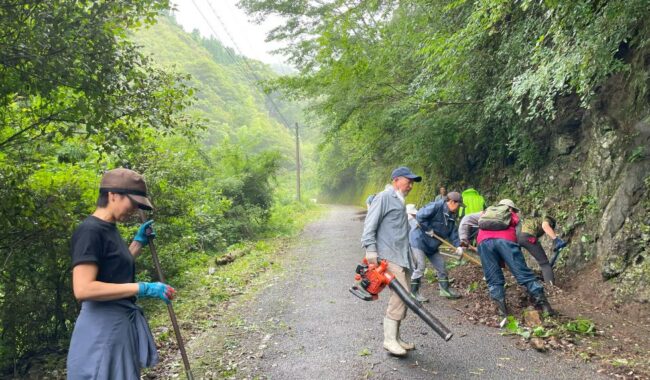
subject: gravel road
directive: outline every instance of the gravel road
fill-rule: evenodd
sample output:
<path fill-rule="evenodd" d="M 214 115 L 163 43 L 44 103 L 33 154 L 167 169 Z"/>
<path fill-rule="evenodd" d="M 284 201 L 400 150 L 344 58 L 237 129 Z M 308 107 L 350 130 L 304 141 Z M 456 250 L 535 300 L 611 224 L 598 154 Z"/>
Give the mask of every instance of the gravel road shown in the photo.
<path fill-rule="evenodd" d="M 402 325 L 402 337 L 416 344 L 417 349 L 404 358 L 391 357 L 382 347 L 383 335 L 382 320 L 387 303 L 388 291 L 383 292 L 378 301 L 365 302 L 351 295 L 348 290 L 353 281 L 353 272 L 363 253 L 359 245 L 363 224 L 357 207 L 331 206 L 320 220 L 307 226 L 295 246 L 291 248 L 285 274 L 269 283 L 245 308 L 243 319 L 246 326 L 258 326 L 242 339 L 248 357 L 238 364 L 236 378 L 289 379 L 390 379 L 473 378 L 500 379 L 508 378 L 527 379 L 561 379 L 602 378 L 592 366 L 552 353 L 541 353 L 534 350 L 516 348 L 519 338 L 502 336 L 498 329 L 472 324 L 449 305 L 449 301 L 436 297 L 425 306 L 454 332 L 454 336 L 448 343 L 442 340 L 411 311 Z"/>

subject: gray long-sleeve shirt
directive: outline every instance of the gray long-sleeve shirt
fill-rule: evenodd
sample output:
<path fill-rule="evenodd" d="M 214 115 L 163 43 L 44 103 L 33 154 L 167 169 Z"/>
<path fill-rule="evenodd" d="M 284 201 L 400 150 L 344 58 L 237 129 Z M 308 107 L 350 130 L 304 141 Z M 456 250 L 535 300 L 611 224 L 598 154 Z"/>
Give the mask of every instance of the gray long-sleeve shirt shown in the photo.
<path fill-rule="evenodd" d="M 391 187 L 378 194 L 373 201 L 368 211 L 364 225 L 364 229 L 361 240 L 362 245 L 368 252 L 377 252 L 379 259 L 385 259 L 398 265 L 407 268 L 411 267 L 410 261 L 409 228 L 405 206 L 403 202 L 394 189 Z"/>
<path fill-rule="evenodd" d="M 477 235 L 479 227 L 478 226 L 478 221 L 482 213 L 483 212 L 477 212 L 475 213 L 469 214 L 463 217 L 459 225 L 459 240 L 464 240 L 471 241 Z"/>

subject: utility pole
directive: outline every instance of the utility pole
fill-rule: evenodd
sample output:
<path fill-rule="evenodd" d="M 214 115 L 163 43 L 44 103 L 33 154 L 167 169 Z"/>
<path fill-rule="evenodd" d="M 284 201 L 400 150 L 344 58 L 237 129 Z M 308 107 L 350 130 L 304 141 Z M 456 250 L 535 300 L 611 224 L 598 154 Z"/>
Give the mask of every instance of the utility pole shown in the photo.
<path fill-rule="evenodd" d="M 297 194 L 296 192 L 297 201 L 301 203 L 301 194 L 300 173 L 301 167 L 300 156 L 300 152 L 299 131 L 298 124 L 296 121 L 295 126 L 295 132 L 296 154 L 296 188 Z"/>

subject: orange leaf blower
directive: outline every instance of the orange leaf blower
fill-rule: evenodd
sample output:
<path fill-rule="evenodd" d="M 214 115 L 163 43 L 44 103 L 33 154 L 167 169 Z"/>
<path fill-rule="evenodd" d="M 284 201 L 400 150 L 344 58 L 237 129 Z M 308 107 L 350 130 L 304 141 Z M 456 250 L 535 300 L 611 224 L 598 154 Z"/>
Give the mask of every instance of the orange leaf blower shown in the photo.
<path fill-rule="evenodd" d="M 395 279 L 393 275 L 387 272 L 388 262 L 382 259 L 378 265 L 369 264 L 364 257 L 362 264 L 357 265 L 355 277 L 356 283 L 350 288 L 350 292 L 364 301 L 370 301 L 378 299 L 378 294 L 387 286 L 397 294 L 407 306 L 438 334 L 442 338 L 446 341 L 450 340 L 453 335 L 450 330 L 427 310 Z"/>

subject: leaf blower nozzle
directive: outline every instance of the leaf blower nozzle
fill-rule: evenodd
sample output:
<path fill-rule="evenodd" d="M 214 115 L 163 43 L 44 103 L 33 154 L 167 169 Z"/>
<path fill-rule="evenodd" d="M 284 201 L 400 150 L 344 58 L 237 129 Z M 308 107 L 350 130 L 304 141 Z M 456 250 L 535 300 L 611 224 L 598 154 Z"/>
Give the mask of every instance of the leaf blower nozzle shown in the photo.
<path fill-rule="evenodd" d="M 363 263 L 358 265 L 355 271 L 355 284 L 350 288 L 350 292 L 359 298 L 365 301 L 370 301 L 378 299 L 378 295 L 387 285 L 403 300 L 406 305 L 428 325 L 442 338 L 447 342 L 452 338 L 453 334 L 444 324 L 424 308 L 422 304 L 412 297 L 410 293 L 387 271 L 388 264 L 386 260 L 382 260 L 378 265 L 369 264 L 364 257 Z"/>

